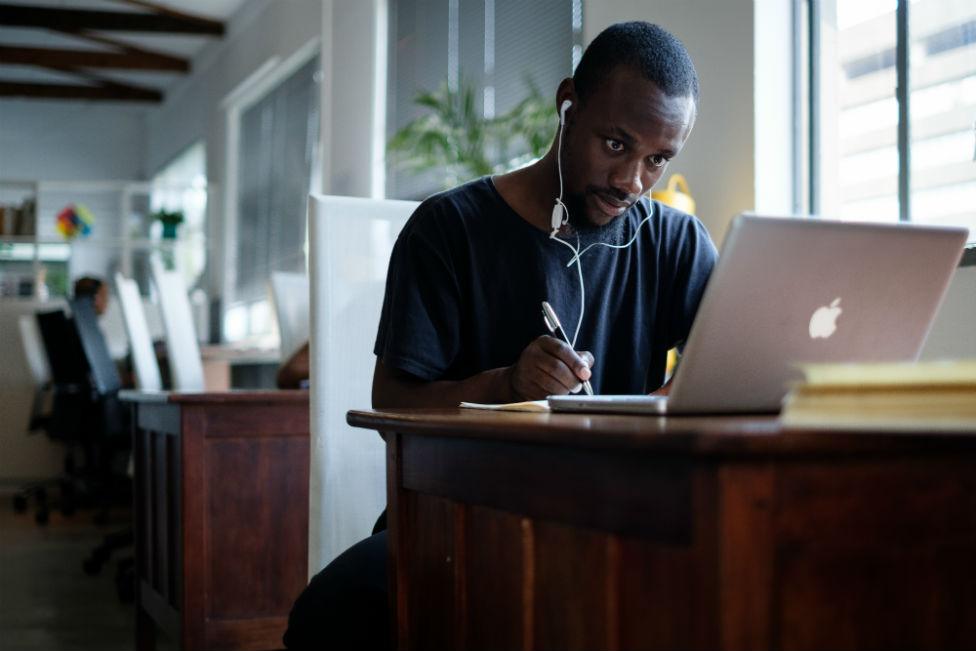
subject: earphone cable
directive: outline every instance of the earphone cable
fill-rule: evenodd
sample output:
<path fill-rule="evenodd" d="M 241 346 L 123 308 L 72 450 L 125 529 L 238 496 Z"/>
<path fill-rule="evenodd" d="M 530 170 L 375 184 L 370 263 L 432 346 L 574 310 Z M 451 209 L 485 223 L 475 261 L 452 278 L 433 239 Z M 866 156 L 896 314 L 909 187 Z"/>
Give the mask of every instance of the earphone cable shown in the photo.
<path fill-rule="evenodd" d="M 639 234 L 641 227 L 652 218 L 655 207 L 654 201 L 651 201 L 651 213 L 641 221 L 635 229 L 634 233 L 630 240 L 626 243 L 621 245 L 615 245 L 603 242 L 596 242 L 589 245 L 581 251 L 578 251 L 574 257 L 566 264 L 566 267 L 572 266 L 574 262 L 578 263 L 580 257 L 593 247 L 597 246 L 601 246 L 613 249 L 622 249 L 630 247 L 635 241 Z"/>

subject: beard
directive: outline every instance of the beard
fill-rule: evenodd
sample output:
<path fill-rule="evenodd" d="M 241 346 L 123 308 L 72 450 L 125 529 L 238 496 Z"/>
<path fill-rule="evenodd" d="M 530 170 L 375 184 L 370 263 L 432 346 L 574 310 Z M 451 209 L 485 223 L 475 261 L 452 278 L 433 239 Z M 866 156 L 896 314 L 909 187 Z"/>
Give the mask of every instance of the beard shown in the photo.
<path fill-rule="evenodd" d="M 599 242 L 615 245 L 624 243 L 628 235 L 625 231 L 626 221 L 625 217 L 629 212 L 625 212 L 608 223 L 603 225 L 596 224 L 590 220 L 586 212 L 585 193 L 574 193 L 565 197 L 564 202 L 568 210 L 568 216 L 569 226 L 566 232 L 573 238 L 578 237 L 582 248 L 594 243 Z"/>

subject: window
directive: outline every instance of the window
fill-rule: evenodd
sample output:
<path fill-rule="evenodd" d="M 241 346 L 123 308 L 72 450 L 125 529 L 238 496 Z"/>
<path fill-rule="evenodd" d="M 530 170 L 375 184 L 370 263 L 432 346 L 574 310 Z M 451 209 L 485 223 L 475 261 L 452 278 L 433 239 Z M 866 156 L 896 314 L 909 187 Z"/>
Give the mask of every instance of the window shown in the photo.
<path fill-rule="evenodd" d="M 571 75 L 581 53 L 582 27 L 582 0 L 401 0 L 390 5 L 388 137 L 425 112 L 413 102 L 419 91 L 435 91 L 445 81 L 454 91 L 462 86 L 473 88 L 477 112 L 482 118 L 489 118 L 506 113 L 528 95 L 530 82 L 547 97 L 554 97 L 558 82 Z M 421 174 L 413 174 L 391 167 L 387 175 L 387 196 L 400 198 L 419 199 L 442 188 L 442 175 L 436 170 Z M 517 143 L 510 153 L 517 157 L 520 153 Z"/>
<path fill-rule="evenodd" d="M 198 141 L 187 148 L 152 177 L 150 199 L 150 211 L 154 213 L 160 210 L 183 212 L 184 221 L 179 228 L 179 245 L 170 250 L 164 249 L 163 254 L 171 255 L 174 268 L 180 271 L 187 288 L 196 285 L 206 265 L 206 223 L 207 201 L 206 149 L 203 141 Z M 152 224 L 150 235 L 152 239 L 159 240 L 163 225 L 157 221 Z"/>
<path fill-rule="evenodd" d="M 970 228 L 970 241 L 976 241 L 976 132 L 976 5 L 969 0 L 807 0 L 798 6 L 802 14 L 797 36 L 804 41 L 799 50 L 807 56 L 804 85 L 808 150 L 800 162 L 805 208 L 826 217 L 855 220 L 896 221 L 964 226 Z"/>
<path fill-rule="evenodd" d="M 267 295 L 269 278 L 273 271 L 306 272 L 306 206 L 316 165 L 319 119 L 318 56 L 313 56 L 255 101 L 244 106 L 239 113 L 239 136 L 236 185 L 236 230 L 232 245 L 228 246 L 228 262 L 233 277 L 227 297 L 228 303 L 224 318 L 224 338 L 229 341 L 264 337 L 273 333 L 273 320 Z"/>

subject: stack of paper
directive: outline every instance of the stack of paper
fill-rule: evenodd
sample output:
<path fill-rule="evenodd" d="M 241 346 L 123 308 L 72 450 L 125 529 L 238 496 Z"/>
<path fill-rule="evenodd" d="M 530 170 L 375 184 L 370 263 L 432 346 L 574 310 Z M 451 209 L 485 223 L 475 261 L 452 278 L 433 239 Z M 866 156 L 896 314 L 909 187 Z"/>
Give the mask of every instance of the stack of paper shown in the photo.
<path fill-rule="evenodd" d="M 945 362 L 845 364 L 816 364 L 803 366 L 806 379 L 792 390 L 785 399 L 782 418 L 784 426 L 800 427 L 871 428 L 913 430 L 976 430 L 976 360 Z"/>
<path fill-rule="evenodd" d="M 547 400 L 540 400 L 536 401 L 529 401 L 510 403 L 494 404 L 490 404 L 466 402 L 461 402 L 459 406 L 463 408 L 502 411 L 541 412 L 546 412 L 550 411 Z"/>

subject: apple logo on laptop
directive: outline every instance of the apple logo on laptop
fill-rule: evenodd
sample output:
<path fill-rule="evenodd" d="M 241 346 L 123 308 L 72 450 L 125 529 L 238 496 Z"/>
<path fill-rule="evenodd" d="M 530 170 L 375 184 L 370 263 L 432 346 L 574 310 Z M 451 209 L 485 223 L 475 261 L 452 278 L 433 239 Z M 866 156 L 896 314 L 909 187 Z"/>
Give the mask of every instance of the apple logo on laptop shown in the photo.
<path fill-rule="evenodd" d="M 839 297 L 833 300 L 829 306 L 823 306 L 815 310 L 809 322 L 809 334 L 812 339 L 822 338 L 827 339 L 836 331 L 836 321 L 842 312 L 842 308 L 838 306 L 841 300 Z"/>

